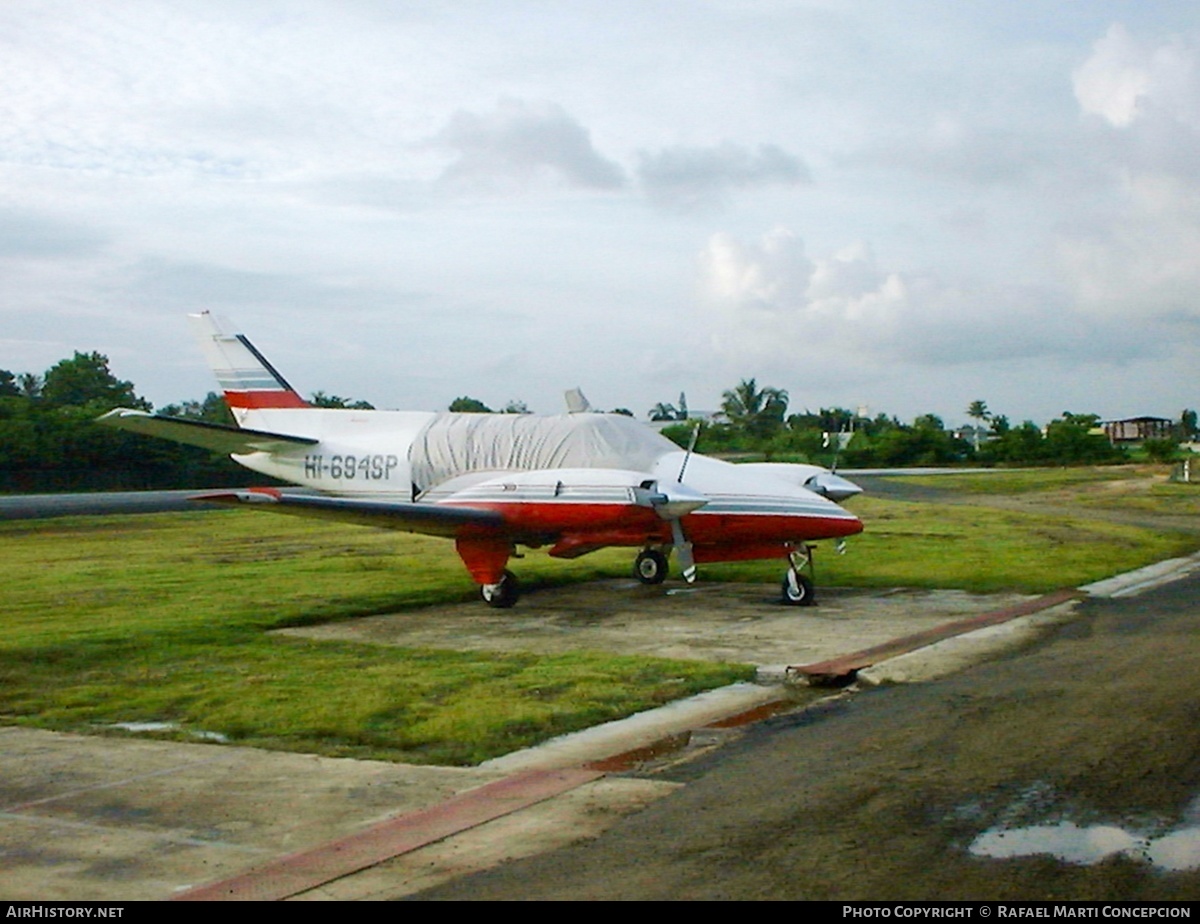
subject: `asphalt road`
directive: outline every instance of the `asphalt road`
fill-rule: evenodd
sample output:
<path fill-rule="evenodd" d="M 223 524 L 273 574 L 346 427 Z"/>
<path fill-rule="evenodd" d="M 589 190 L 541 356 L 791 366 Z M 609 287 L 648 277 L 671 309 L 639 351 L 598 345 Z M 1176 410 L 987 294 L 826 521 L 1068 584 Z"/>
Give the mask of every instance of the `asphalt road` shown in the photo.
<path fill-rule="evenodd" d="M 1194 899 L 1200 895 L 1200 871 L 1170 872 L 1149 862 L 1153 846 L 1200 822 L 1200 750 L 1196 741 L 1200 698 L 1200 647 L 1196 641 L 1200 577 L 1192 577 L 1131 598 L 1085 601 L 1077 618 L 1034 647 L 939 681 L 856 692 L 818 708 L 761 722 L 732 744 L 659 776 L 686 784 L 674 794 L 625 819 L 594 840 L 508 864 L 412 896 L 410 900 L 933 899 Z M 1043 854 L 1006 858 L 973 855 L 969 848 L 988 832 L 1003 828 L 1015 845 L 1021 828 L 1054 825 L 1094 843 L 1130 835 L 1143 846 L 1087 866 Z M 1200 828 L 1192 827 L 1191 850 L 1192 861 L 1200 864 Z"/>

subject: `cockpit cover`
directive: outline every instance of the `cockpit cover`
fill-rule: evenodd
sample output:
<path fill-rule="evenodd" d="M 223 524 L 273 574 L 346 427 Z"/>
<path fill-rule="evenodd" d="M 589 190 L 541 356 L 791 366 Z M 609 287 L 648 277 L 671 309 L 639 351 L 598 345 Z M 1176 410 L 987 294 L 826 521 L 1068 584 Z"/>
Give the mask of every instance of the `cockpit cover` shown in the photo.
<path fill-rule="evenodd" d="M 577 414 L 550 417 L 513 414 L 440 414 L 415 438 L 410 451 L 413 482 L 421 489 L 431 488 L 454 476 L 483 471 L 524 471 L 565 468 L 611 468 L 648 471 L 659 457 L 680 448 L 640 422 L 623 415 Z"/>

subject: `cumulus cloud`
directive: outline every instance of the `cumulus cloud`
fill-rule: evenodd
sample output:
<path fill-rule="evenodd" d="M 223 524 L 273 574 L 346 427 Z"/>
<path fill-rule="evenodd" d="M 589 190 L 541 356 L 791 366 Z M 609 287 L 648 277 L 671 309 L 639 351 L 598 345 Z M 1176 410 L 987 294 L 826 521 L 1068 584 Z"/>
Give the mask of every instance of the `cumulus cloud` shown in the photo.
<path fill-rule="evenodd" d="M 870 346 L 871 325 L 888 325 L 904 309 L 905 293 L 898 279 L 889 279 L 877 269 L 867 249 L 860 245 L 826 258 L 809 258 L 802 240 L 787 228 L 775 228 L 756 241 L 746 242 L 724 233 L 712 235 L 702 255 L 702 288 L 709 306 L 715 310 L 718 351 L 739 354 L 751 362 L 766 362 L 806 352 L 820 351 L 838 343 L 859 349 Z"/>
<path fill-rule="evenodd" d="M 1158 348 L 1149 329 L 1130 332 L 1123 325 L 1086 316 L 1075 309 L 1067 292 L 1051 288 L 993 284 L 955 285 L 928 273 L 904 272 L 882 267 L 869 246 L 861 241 L 824 256 L 808 256 L 802 241 L 788 229 L 776 228 L 757 241 L 746 242 L 724 233 L 713 235 L 701 256 L 703 296 L 712 314 L 715 351 L 745 366 L 785 368 L 798 364 L 839 367 L 847 371 L 909 364 L 942 367 L 987 361 L 1011 361 L 1045 357 L 1121 360 Z"/>
<path fill-rule="evenodd" d="M 1102 38 L 1095 43 L 1091 57 L 1072 74 L 1075 96 L 1084 112 L 1099 116 L 1115 127 L 1129 127 L 1136 119 L 1151 113 L 1159 113 L 1193 126 L 1200 125 L 1200 72 L 1197 68 L 1197 50 L 1179 38 L 1155 47 L 1137 39 L 1121 24 L 1113 24 Z"/>
<path fill-rule="evenodd" d="M 1158 45 L 1140 39 L 1121 25 L 1114 25 L 1094 44 L 1091 56 L 1073 74 L 1076 99 L 1084 113 L 1104 120 L 1094 143 L 1104 147 L 1112 168 L 1104 210 L 1086 225 L 1060 231 L 1056 245 L 1060 270 L 1080 309 L 1099 319 L 1122 319 L 1133 324 L 1200 319 L 1200 48 L 1179 37 Z"/>
<path fill-rule="evenodd" d="M 797 341 L 808 344 L 836 341 L 869 349 L 891 339 L 886 333 L 912 315 L 912 281 L 880 269 L 868 245 L 858 242 L 826 257 L 808 257 L 803 241 L 787 228 L 776 228 L 753 242 L 744 242 L 724 233 L 713 235 L 702 256 L 706 297 L 733 329 L 733 340 L 744 347 L 795 350 Z"/>
<path fill-rule="evenodd" d="M 710 298 L 721 304 L 772 313 L 791 310 L 798 303 L 798 297 L 814 267 L 805 255 L 803 242 L 787 228 L 775 228 L 756 242 L 745 243 L 728 234 L 719 233 L 712 236 L 702 257 L 705 274 L 705 289 Z"/>
<path fill-rule="evenodd" d="M 501 101 L 496 111 L 485 115 L 459 110 L 431 141 L 432 145 L 451 151 L 456 158 L 439 177 L 443 183 L 471 188 L 494 189 L 548 179 L 573 187 L 604 190 L 620 188 L 626 183 L 622 168 L 596 151 L 587 130 L 559 106 L 552 104 L 533 105 L 519 100 Z"/>
<path fill-rule="evenodd" d="M 801 160 L 776 145 L 764 144 L 752 151 L 728 141 L 714 147 L 676 146 L 664 148 L 655 153 L 641 151 L 637 171 L 638 178 L 648 197 L 656 204 L 678 210 L 688 210 L 722 203 L 732 190 L 770 185 L 796 185 L 812 181 L 809 171 Z"/>

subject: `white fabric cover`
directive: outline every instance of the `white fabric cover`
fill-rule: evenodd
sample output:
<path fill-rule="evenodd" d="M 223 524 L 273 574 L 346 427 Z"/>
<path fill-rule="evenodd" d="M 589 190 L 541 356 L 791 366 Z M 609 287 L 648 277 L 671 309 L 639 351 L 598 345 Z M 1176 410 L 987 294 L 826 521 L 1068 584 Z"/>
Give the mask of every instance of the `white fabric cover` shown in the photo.
<path fill-rule="evenodd" d="M 410 451 L 413 481 L 421 490 L 429 489 L 455 476 L 481 471 L 523 471 L 566 468 L 605 468 L 649 471 L 656 460 L 667 453 L 679 451 L 679 447 L 635 419 L 622 415 L 596 414 L 576 414 L 551 417 L 513 414 L 446 414 L 440 414 L 415 438 Z"/>

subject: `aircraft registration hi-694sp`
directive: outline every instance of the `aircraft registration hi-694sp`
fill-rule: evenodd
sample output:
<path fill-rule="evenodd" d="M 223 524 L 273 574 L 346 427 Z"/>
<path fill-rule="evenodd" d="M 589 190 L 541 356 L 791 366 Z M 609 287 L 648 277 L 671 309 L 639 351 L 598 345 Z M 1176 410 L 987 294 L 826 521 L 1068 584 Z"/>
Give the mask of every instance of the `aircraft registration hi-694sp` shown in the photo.
<path fill-rule="evenodd" d="M 386 411 L 315 408 L 305 401 L 243 335 L 224 333 L 208 312 L 190 316 L 238 426 L 232 427 L 126 409 L 114 409 L 99 420 L 122 429 L 225 452 L 247 468 L 309 489 L 248 488 L 201 495 L 197 499 L 451 538 L 485 601 L 494 607 L 509 607 L 518 600 L 518 582 L 507 566 L 519 547 L 549 547 L 549 555 L 569 559 L 608 546 L 638 548 L 633 574 L 646 585 L 664 581 L 672 551 L 686 581 L 694 581 L 697 563 L 777 558 L 789 562 L 782 589 L 784 602 L 805 606 L 813 601 L 811 540 L 843 538 L 862 531 L 862 522 L 835 502 L 860 493 L 860 487 L 818 466 L 767 463 L 735 465 L 684 451 L 652 429 L 625 415 L 590 413 L 578 393 L 574 404 L 584 410 L 560 416 Z"/>

